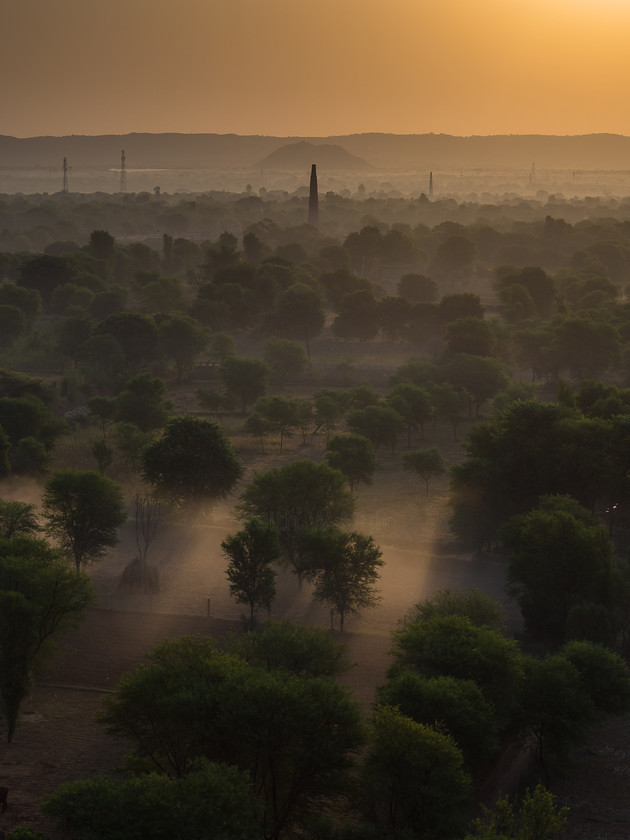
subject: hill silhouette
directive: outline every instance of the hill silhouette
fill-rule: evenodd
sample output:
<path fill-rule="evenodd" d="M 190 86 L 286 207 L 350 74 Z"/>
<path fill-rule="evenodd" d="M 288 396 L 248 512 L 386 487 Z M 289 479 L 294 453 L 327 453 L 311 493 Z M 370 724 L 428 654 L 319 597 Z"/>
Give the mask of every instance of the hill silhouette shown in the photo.
<path fill-rule="evenodd" d="M 358 157 L 350 154 L 343 148 L 336 144 L 316 144 L 306 141 L 302 141 L 286 145 L 275 150 L 259 163 L 262 168 L 307 170 L 313 162 L 328 170 L 365 170 L 373 168 L 370 164 Z"/>

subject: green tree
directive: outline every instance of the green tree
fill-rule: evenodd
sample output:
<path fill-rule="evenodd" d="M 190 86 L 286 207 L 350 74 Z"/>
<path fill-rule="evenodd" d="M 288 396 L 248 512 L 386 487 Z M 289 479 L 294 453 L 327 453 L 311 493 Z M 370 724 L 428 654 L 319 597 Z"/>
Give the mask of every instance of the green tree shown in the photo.
<path fill-rule="evenodd" d="M 377 320 L 383 336 L 384 340 L 395 341 L 402 340 L 409 326 L 412 316 L 413 305 L 404 297 L 387 296 L 377 301 Z"/>
<path fill-rule="evenodd" d="M 143 433 L 160 428 L 165 424 L 172 406 L 171 401 L 164 399 L 166 385 L 160 378 L 151 376 L 147 371 L 138 374 L 127 381 L 116 399 L 116 416 L 118 421 L 125 423 L 134 423 Z"/>
<path fill-rule="evenodd" d="M 98 419 L 101 426 L 102 440 L 105 441 L 106 435 L 106 428 L 109 423 L 113 422 L 117 411 L 117 402 L 115 398 L 96 395 L 88 399 L 87 406 L 92 416 Z"/>
<path fill-rule="evenodd" d="M 107 549 L 117 544 L 117 530 L 127 519 L 120 487 L 112 481 L 96 472 L 68 470 L 54 473 L 46 483 L 42 500 L 46 533 L 55 539 L 65 554 L 74 561 L 78 573 L 87 565 L 101 557 Z"/>
<path fill-rule="evenodd" d="M 328 678 L 302 678 L 291 674 L 250 666 L 235 657 L 218 651 L 206 638 L 184 637 L 164 643 L 151 654 L 149 664 L 123 678 L 108 706 L 106 720 L 114 732 L 129 739 L 138 758 L 180 777 L 191 770 L 196 758 L 228 762 L 247 774 L 260 805 L 261 836 L 274 840 L 291 827 L 296 827 L 309 812 L 320 809 L 322 797 L 340 793 L 353 753 L 364 741 L 359 708 L 344 687 Z"/>
<path fill-rule="evenodd" d="M 550 760 L 565 760 L 571 748 L 584 742 L 598 719 L 593 701 L 584 689 L 578 669 L 567 659 L 560 655 L 553 655 L 541 660 L 530 657 L 524 658 L 525 680 L 521 696 L 518 720 L 519 727 L 524 736 L 529 738 L 530 744 L 546 775 L 550 774 Z"/>
<path fill-rule="evenodd" d="M 56 819 L 61 830 L 92 840 L 129 840 L 140 837 L 150 837 L 156 840 L 224 840 L 228 837 L 234 840 L 250 840 L 258 834 L 258 815 L 249 780 L 242 772 L 229 765 L 200 761 L 190 773 L 182 778 L 174 779 L 164 775 L 152 774 L 119 780 L 100 776 L 65 783 L 45 799 L 42 808 L 45 814 Z M 164 807 L 169 803 L 176 803 L 176 807 Z"/>
<path fill-rule="evenodd" d="M 29 327 L 32 327 L 42 313 L 42 300 L 40 294 L 36 290 L 24 288 L 12 283 L 4 282 L 0 287 L 0 305 L 8 305 L 17 307 L 22 311 L 26 318 Z"/>
<path fill-rule="evenodd" d="M 583 689 L 592 701 L 599 715 L 624 715 L 630 707 L 630 672 L 626 663 L 619 654 L 595 643 L 575 640 L 567 643 L 560 649 L 559 654 L 571 663 L 577 670 L 581 678 Z"/>
<path fill-rule="evenodd" d="M 379 317 L 378 304 L 372 291 L 367 289 L 361 289 L 346 295 L 342 298 L 339 312 L 331 327 L 334 334 L 339 338 L 350 339 L 354 338 L 364 341 L 374 338 L 379 330 Z"/>
<path fill-rule="evenodd" d="M 5 539 L 12 539 L 13 537 L 20 536 L 32 537 L 38 533 L 40 529 L 34 505 L 14 500 L 10 500 L 0 499 L 0 538 Z"/>
<path fill-rule="evenodd" d="M 18 285 L 27 289 L 38 291 L 46 307 L 56 287 L 72 280 L 73 270 L 68 258 L 43 254 L 33 256 L 21 264 Z"/>
<path fill-rule="evenodd" d="M 362 810 L 371 825 L 375 826 L 381 836 L 393 838 L 418 837 L 449 840 L 460 835 L 465 824 L 467 807 L 471 799 L 472 787 L 470 778 L 464 770 L 462 754 L 451 737 L 423 724 L 415 722 L 392 707 L 379 707 L 375 715 L 360 780 Z"/>
<path fill-rule="evenodd" d="M 27 319 L 22 310 L 15 306 L 4 304 L 0 304 L 0 349 L 5 349 L 10 347 L 27 333 L 28 327 Z"/>
<path fill-rule="evenodd" d="M 7 435 L 14 448 L 22 438 L 31 437 L 41 442 L 47 451 L 51 450 L 57 438 L 68 429 L 67 424 L 61 421 L 52 413 L 51 409 L 35 396 L 30 395 L 21 397 L 0 397 L 0 425 Z"/>
<path fill-rule="evenodd" d="M 177 383 L 181 382 L 182 376 L 191 370 L 195 359 L 205 348 L 207 341 L 206 335 L 202 327 L 192 318 L 179 312 L 175 312 L 158 319 L 158 341 L 164 355 L 175 363 L 177 374 Z"/>
<path fill-rule="evenodd" d="M 275 396 L 273 397 L 262 397 L 257 400 L 253 409 L 253 415 L 248 418 L 249 430 L 257 434 L 269 432 L 280 435 L 280 452 L 282 452 L 284 439 L 291 436 L 300 423 L 299 406 L 297 400 Z"/>
<path fill-rule="evenodd" d="M 431 390 L 432 400 L 435 411 L 435 419 L 439 416 L 445 418 L 450 422 L 453 429 L 454 440 L 457 440 L 457 428 L 466 415 L 470 396 L 466 391 L 458 391 L 450 385 L 446 383 L 440 383 L 432 386 Z"/>
<path fill-rule="evenodd" d="M 300 547 L 303 574 L 314 583 L 314 598 L 331 608 L 331 628 L 334 612 L 339 615 L 340 632 L 344 631 L 344 620 L 347 613 L 358 615 L 363 609 L 375 606 L 380 599 L 375 586 L 379 578 L 379 570 L 384 564 L 382 553 L 371 537 L 354 532 L 344 532 L 334 526 L 303 533 Z"/>
<path fill-rule="evenodd" d="M 465 840 L 552 840 L 560 836 L 567 820 L 569 808 L 558 806 L 556 796 L 539 784 L 532 793 L 528 787 L 517 812 L 507 796 L 498 800 L 492 810 L 482 805 L 483 816 L 473 821 L 471 834 L 467 834 Z"/>
<path fill-rule="evenodd" d="M 355 483 L 360 482 L 370 485 L 376 468 L 376 462 L 374 448 L 370 440 L 360 435 L 351 434 L 333 436 L 326 444 L 326 461 L 329 466 L 342 472 L 347 479 L 351 490 L 353 492 Z"/>
<path fill-rule="evenodd" d="M 545 496 L 535 510 L 512 518 L 501 531 L 501 539 L 509 554 L 508 579 L 509 591 L 519 604 L 527 627 L 532 634 L 555 644 L 562 642 L 565 636 L 567 618 L 572 607 L 583 602 L 606 604 L 608 600 L 611 569 L 612 544 L 603 526 L 571 497 Z"/>
<path fill-rule="evenodd" d="M 427 678 L 449 676 L 459 679 L 471 679 L 480 687 L 485 699 L 495 707 L 500 727 L 505 726 L 510 720 L 519 698 L 523 680 L 521 657 L 516 644 L 491 627 L 474 625 L 470 619 L 462 615 L 438 615 L 428 619 L 408 622 L 404 628 L 394 633 L 394 652 L 395 662 L 390 671 L 390 676 L 394 676 L 401 671 L 412 670 Z"/>
<path fill-rule="evenodd" d="M 420 430 L 421 438 L 424 439 L 424 426 L 431 418 L 433 413 L 431 397 L 427 390 L 409 382 L 402 382 L 393 386 L 386 400 L 388 405 L 402 417 L 407 428 L 408 446 L 411 446 L 411 433 Z"/>
<path fill-rule="evenodd" d="M 259 667 L 287 672 L 302 677 L 324 677 L 337 678 L 351 667 L 345 652 L 345 645 L 335 641 L 329 631 L 320 627 L 310 627 L 285 619 L 267 622 L 263 628 L 235 636 L 231 639 L 229 649 L 250 664 Z"/>
<path fill-rule="evenodd" d="M 484 697 L 478 685 L 471 680 L 445 676 L 426 678 L 412 671 L 403 671 L 377 689 L 377 700 L 379 704 L 397 707 L 402 714 L 416 721 L 430 726 L 438 722 L 441 730 L 450 734 L 463 754 L 467 767 L 471 769 L 482 767 L 499 747 L 499 733 L 494 708 Z"/>
<path fill-rule="evenodd" d="M 241 414 L 245 414 L 248 406 L 266 393 L 270 371 L 269 367 L 263 360 L 229 356 L 221 363 L 220 372 L 222 381 L 227 394 L 239 400 L 241 407 Z"/>
<path fill-rule="evenodd" d="M 453 235 L 444 240 L 437 248 L 438 264 L 448 273 L 458 275 L 470 269 L 477 256 L 477 248 L 474 242 L 463 236 L 457 235 Z"/>
<path fill-rule="evenodd" d="M 473 293 L 467 292 L 444 295 L 438 304 L 437 313 L 439 319 L 442 324 L 447 324 L 462 318 L 466 318 L 473 317 L 479 319 L 483 319 L 484 315 L 484 309 L 479 296 Z"/>
<path fill-rule="evenodd" d="M 616 328 L 610 324 L 579 317 L 567 317 L 555 327 L 551 350 L 555 356 L 558 369 L 569 370 L 579 379 L 599 376 L 619 358 L 620 343 L 619 334 Z"/>
<path fill-rule="evenodd" d="M 315 426 L 314 434 L 321 428 L 325 428 L 326 438 L 328 442 L 331 432 L 335 430 L 338 424 L 344 415 L 346 408 L 342 392 L 337 392 L 330 389 L 324 389 L 317 392 L 313 395 L 313 411 L 314 415 L 313 419 Z"/>
<path fill-rule="evenodd" d="M 414 474 L 425 482 L 426 488 L 427 497 L 429 493 L 429 481 L 433 478 L 444 474 L 446 470 L 440 451 L 434 448 L 429 449 L 421 449 L 406 453 L 403 457 L 403 468 L 408 471 Z"/>
<path fill-rule="evenodd" d="M 113 460 L 114 451 L 104 439 L 97 439 L 92 446 L 92 454 L 97 464 L 98 470 L 101 475 L 104 475 L 106 470 L 112 464 Z"/>
<path fill-rule="evenodd" d="M 154 442 L 156 436 L 151 432 L 142 432 L 135 424 L 129 423 L 118 423 L 115 428 L 114 439 L 116 447 L 120 453 L 124 462 L 134 473 L 137 472 L 140 466 L 141 456 L 144 449 Z"/>
<path fill-rule="evenodd" d="M 447 323 L 445 329 L 445 338 L 447 346 L 449 352 L 455 354 L 466 354 L 483 357 L 490 357 L 496 355 L 498 342 L 496 329 L 491 322 L 470 316 Z"/>
<path fill-rule="evenodd" d="M 161 437 L 142 451 L 141 458 L 143 480 L 152 486 L 158 495 L 180 508 L 193 504 L 205 504 L 228 495 L 242 476 L 243 470 L 223 429 L 212 421 L 186 416 L 171 418 L 167 424 Z"/>
<path fill-rule="evenodd" d="M 300 377 L 304 371 L 308 362 L 308 358 L 305 351 L 300 344 L 289 339 L 272 336 L 266 340 L 263 349 L 263 356 L 270 368 L 274 379 L 282 388 L 289 380 L 293 380 Z"/>
<path fill-rule="evenodd" d="M 499 360 L 466 354 L 457 354 L 447 362 L 445 373 L 447 381 L 456 388 L 462 390 L 464 389 L 470 393 L 474 401 L 477 415 L 482 404 L 507 387 L 510 381 L 504 366 Z"/>
<path fill-rule="evenodd" d="M 505 616 L 499 603 L 494 600 L 480 589 L 474 588 L 462 592 L 448 589 L 438 591 L 428 598 L 414 606 L 408 617 L 408 621 L 427 621 L 438 616 L 459 615 L 467 618 L 476 626 L 485 626 L 498 631 L 503 631 L 506 623 Z"/>
<path fill-rule="evenodd" d="M 249 606 L 248 628 L 253 630 L 257 608 L 264 607 L 269 611 L 275 596 L 275 580 L 276 574 L 271 567 L 278 560 L 280 548 L 277 530 L 273 523 L 266 523 L 259 519 L 250 519 L 245 522 L 243 529 L 236 534 L 228 536 L 221 544 L 224 555 L 228 561 L 226 573 L 230 586 L 230 594 L 236 601 Z"/>
<path fill-rule="evenodd" d="M 540 318 L 547 319 L 552 315 L 556 299 L 556 293 L 553 279 L 540 267 L 530 266 L 517 270 L 508 272 L 499 277 L 494 284 L 502 301 L 507 303 L 511 301 L 509 290 L 516 285 L 525 289 L 535 308 L 535 312 Z"/>
<path fill-rule="evenodd" d="M 0 540 L 0 698 L 8 729 L 7 739 L 10 744 L 15 732 L 20 705 L 30 691 L 33 671 L 40 667 L 54 647 L 54 642 L 57 637 L 79 625 L 86 607 L 92 603 L 94 596 L 89 579 L 83 573 L 75 574 L 61 555 L 41 540 L 21 536 Z"/>
<path fill-rule="evenodd" d="M 368 438 L 374 446 L 375 452 L 382 444 L 390 444 L 394 452 L 398 434 L 404 426 L 403 418 L 391 407 L 384 405 L 369 405 L 365 407 L 348 412 L 346 419 L 349 428 L 354 433 Z"/>
<path fill-rule="evenodd" d="M 150 275 L 142 282 L 138 282 L 138 272 L 136 276 L 137 296 L 139 298 L 141 311 L 152 314 L 163 313 L 180 314 L 186 308 L 187 302 L 184 288 L 181 281 L 176 277 L 169 277 L 161 276 L 156 272 L 146 272 Z"/>
<path fill-rule="evenodd" d="M 424 275 L 416 273 L 407 273 L 400 278 L 397 287 L 398 294 L 413 303 L 425 302 L 432 303 L 437 299 L 438 293 L 438 286 L 436 282 L 430 278 Z"/>
<path fill-rule="evenodd" d="M 310 361 L 310 340 L 321 334 L 325 323 L 325 317 L 322 302 L 318 293 L 308 285 L 301 283 L 295 283 L 287 288 L 279 297 L 274 312 L 269 316 L 268 323 L 266 327 L 267 331 L 279 336 L 289 338 L 298 338 L 304 341 L 308 357 Z"/>
<path fill-rule="evenodd" d="M 127 365 L 133 369 L 137 369 L 142 363 L 155 357 L 157 349 L 158 336 L 156 324 L 151 316 L 127 312 L 118 312 L 109 316 L 96 327 L 96 334 L 109 336 L 115 339 L 120 345 L 123 351 Z"/>
<path fill-rule="evenodd" d="M 246 517 L 258 517 L 264 520 L 274 522 L 279 529 L 283 560 L 298 572 L 300 568 L 299 542 L 301 533 L 307 529 L 320 528 L 342 523 L 353 515 L 355 504 L 354 496 L 347 490 L 345 478 L 341 472 L 326 465 L 307 460 L 300 460 L 256 475 L 241 496 L 240 513 Z"/>

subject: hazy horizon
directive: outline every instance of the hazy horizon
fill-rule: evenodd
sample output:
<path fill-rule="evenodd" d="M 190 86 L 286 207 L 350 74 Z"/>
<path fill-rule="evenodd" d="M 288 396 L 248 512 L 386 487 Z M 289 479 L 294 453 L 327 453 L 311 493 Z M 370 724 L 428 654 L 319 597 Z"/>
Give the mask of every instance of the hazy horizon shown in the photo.
<path fill-rule="evenodd" d="M 630 114 L 622 108 L 630 66 L 625 40 L 630 24 L 630 6 L 620 0 L 458 0 L 419 4 L 416 0 L 392 0 L 386 5 L 372 0 L 215 0 L 211 4 L 203 0 L 89 0 L 2 0 L 0 66 L 4 80 L 1 134 L 15 137 L 123 135 L 130 133 L 230 134 L 277 137 L 328 137 L 367 133 L 406 134 L 446 134 L 456 136 L 630 134 Z"/>

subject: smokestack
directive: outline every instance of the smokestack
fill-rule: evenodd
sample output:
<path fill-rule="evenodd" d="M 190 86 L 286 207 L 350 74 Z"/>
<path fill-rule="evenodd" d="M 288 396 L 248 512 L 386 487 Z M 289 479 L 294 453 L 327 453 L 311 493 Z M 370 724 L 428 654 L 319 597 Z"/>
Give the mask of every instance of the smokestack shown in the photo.
<path fill-rule="evenodd" d="M 312 164 L 310 180 L 309 211 L 308 209 L 308 222 L 317 228 L 318 225 L 318 189 L 316 168 L 316 164 Z"/>
<path fill-rule="evenodd" d="M 433 199 L 433 174 L 431 170 L 429 180 L 429 199 Z"/>

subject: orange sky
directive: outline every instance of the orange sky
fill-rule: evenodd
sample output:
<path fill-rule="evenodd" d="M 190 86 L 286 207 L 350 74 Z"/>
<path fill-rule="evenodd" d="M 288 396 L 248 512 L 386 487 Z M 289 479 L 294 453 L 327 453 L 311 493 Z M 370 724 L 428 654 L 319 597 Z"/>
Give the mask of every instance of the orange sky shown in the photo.
<path fill-rule="evenodd" d="M 630 110 L 627 106 L 630 77 L 630 0 L 391 0 L 21 0 L 0 0 L 0 134 L 20 136 L 176 131 L 301 136 L 323 136 L 361 132 L 479 134 L 539 133 L 562 134 L 609 132 L 630 135 Z"/>

